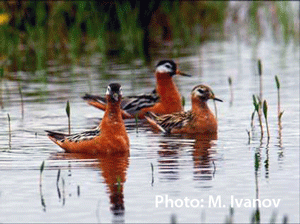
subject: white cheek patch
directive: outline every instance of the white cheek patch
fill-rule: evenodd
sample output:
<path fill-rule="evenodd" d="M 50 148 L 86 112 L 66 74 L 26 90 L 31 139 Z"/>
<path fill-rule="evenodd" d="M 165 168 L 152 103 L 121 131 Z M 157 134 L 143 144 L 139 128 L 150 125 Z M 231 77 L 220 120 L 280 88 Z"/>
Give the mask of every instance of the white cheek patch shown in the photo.
<path fill-rule="evenodd" d="M 111 90 L 110 86 L 108 86 L 106 93 L 106 95 L 109 95 Z"/>
<path fill-rule="evenodd" d="M 166 63 L 166 64 L 161 65 L 156 68 L 156 72 L 161 73 L 171 73 L 172 71 L 171 67 L 172 67 L 170 63 Z M 169 65 L 170 67 L 169 69 L 166 65 Z"/>
<path fill-rule="evenodd" d="M 194 95 L 197 96 L 201 97 L 202 96 L 204 95 L 204 92 L 202 93 L 199 92 L 198 89 L 195 89 L 194 91 Z M 203 91 L 204 91 L 204 90 L 203 89 Z"/>
<path fill-rule="evenodd" d="M 197 96 L 201 97 L 202 95 L 200 92 L 196 90 L 194 93 L 196 97 Z"/>

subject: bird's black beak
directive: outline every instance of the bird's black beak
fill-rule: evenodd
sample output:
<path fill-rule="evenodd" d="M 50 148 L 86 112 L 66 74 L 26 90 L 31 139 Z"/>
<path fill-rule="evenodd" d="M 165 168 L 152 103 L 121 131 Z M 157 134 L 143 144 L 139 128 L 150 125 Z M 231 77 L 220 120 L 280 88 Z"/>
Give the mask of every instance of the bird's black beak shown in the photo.
<path fill-rule="evenodd" d="M 191 75 L 184 73 L 179 70 L 177 70 L 176 73 L 178 75 L 189 77 L 191 77 Z"/>
<path fill-rule="evenodd" d="M 218 98 L 214 97 L 213 100 L 221 102 L 222 102 L 224 101 Z"/>

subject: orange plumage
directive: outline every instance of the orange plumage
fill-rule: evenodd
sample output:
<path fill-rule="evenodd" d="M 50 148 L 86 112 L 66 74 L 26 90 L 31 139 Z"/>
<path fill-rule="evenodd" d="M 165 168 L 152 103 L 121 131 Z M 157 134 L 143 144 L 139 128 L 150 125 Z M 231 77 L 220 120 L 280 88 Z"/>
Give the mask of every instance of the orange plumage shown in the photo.
<path fill-rule="evenodd" d="M 179 91 L 174 82 L 172 77 L 176 74 L 186 76 L 190 76 L 183 73 L 178 70 L 176 64 L 171 60 L 163 60 L 158 63 L 156 67 L 155 78 L 156 76 L 156 88 L 153 92 L 149 94 L 145 94 L 137 96 L 132 96 L 124 98 L 121 103 L 122 115 L 123 119 L 137 117 L 141 119 L 144 118 L 145 113 L 149 111 L 158 114 L 167 114 L 175 112 L 178 112 L 183 110 L 181 98 Z M 96 107 L 102 110 L 106 110 L 106 102 L 104 98 L 100 96 L 95 96 L 86 94 L 83 98 L 91 105 Z"/>
<path fill-rule="evenodd" d="M 147 121 L 156 129 L 160 130 L 160 131 L 174 134 L 179 133 L 183 134 L 206 133 L 216 133 L 218 128 L 217 121 L 214 115 L 209 108 L 207 104 L 207 100 L 211 99 L 219 101 L 223 101 L 215 97 L 211 89 L 207 86 L 203 85 L 195 86 L 191 94 L 192 108 L 189 112 L 179 112 L 171 114 L 160 115 L 160 116 L 150 112 L 146 116 Z"/>
<path fill-rule="evenodd" d="M 124 123 L 122 117 L 122 113 L 120 107 L 122 93 L 121 90 L 121 85 L 114 83 L 108 86 L 107 92 L 106 96 L 107 106 L 104 116 L 99 126 L 95 129 L 77 134 L 68 135 L 56 132 L 48 131 L 48 137 L 67 152 L 78 153 L 94 154 L 103 153 L 113 153 L 120 152 L 129 151 L 129 140 Z"/>

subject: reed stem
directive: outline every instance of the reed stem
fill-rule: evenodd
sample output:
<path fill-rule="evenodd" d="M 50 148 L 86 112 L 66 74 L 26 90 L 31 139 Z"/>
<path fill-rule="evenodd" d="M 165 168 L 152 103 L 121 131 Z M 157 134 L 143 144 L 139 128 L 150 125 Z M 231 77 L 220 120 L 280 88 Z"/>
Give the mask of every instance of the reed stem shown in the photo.
<path fill-rule="evenodd" d="M 229 76 L 228 80 L 230 92 L 230 106 L 232 106 L 233 102 L 233 91 L 232 82 L 232 78 L 230 77 Z"/>
<path fill-rule="evenodd" d="M 261 100 L 262 103 L 263 97 L 263 87 L 262 72 L 262 64 L 260 58 L 258 61 L 258 72 L 260 80 L 259 96 Z"/>
<path fill-rule="evenodd" d="M 152 179 L 151 186 L 153 186 L 154 180 L 154 168 L 153 163 L 151 163 L 151 167 Z"/>
<path fill-rule="evenodd" d="M 263 136 L 263 132 L 262 117 L 262 110 L 263 104 L 262 106 L 263 98 L 263 78 L 262 73 L 263 75 L 262 70 L 262 63 L 260 59 L 258 61 L 258 66 L 259 82 L 260 82 L 259 85 L 259 98 L 258 100 L 259 104 L 259 108 L 258 113 L 259 121 L 261 129 L 261 137 Z"/>
<path fill-rule="evenodd" d="M 135 117 L 135 123 L 136 129 L 136 133 L 138 133 L 138 114 L 136 114 Z"/>
<path fill-rule="evenodd" d="M 40 167 L 40 188 L 42 185 L 42 175 L 44 170 L 45 162 L 46 161 L 43 161 Z"/>
<path fill-rule="evenodd" d="M 4 108 L 3 103 L 2 90 L 3 92 L 2 88 L 3 90 L 3 84 L 4 70 L 3 68 L 0 68 L 0 101 L 1 109 L 3 109 Z"/>
<path fill-rule="evenodd" d="M 24 119 L 24 104 L 23 99 L 22 88 L 19 82 L 19 90 L 21 101 L 21 109 L 22 119 Z"/>
<path fill-rule="evenodd" d="M 261 130 L 261 139 L 263 136 L 263 128 L 262 121 L 261 106 L 260 106 L 261 104 L 260 99 L 257 99 L 257 101 L 255 95 L 253 95 L 253 102 L 254 108 L 254 112 L 252 113 L 251 122 L 252 128 L 253 126 L 253 121 L 255 112 L 257 112 L 259 121 L 259 123 Z"/>
<path fill-rule="evenodd" d="M 11 150 L 11 138 L 12 140 L 11 131 L 11 121 L 9 113 L 7 114 L 8 118 L 8 124 L 9 138 L 9 143 L 8 141 L 9 146 L 9 150 Z"/>
<path fill-rule="evenodd" d="M 41 203 L 42 207 L 43 205 L 43 209 L 44 213 L 46 211 L 46 207 L 45 200 L 43 196 L 42 187 L 42 174 L 44 170 L 45 162 L 46 161 L 43 161 L 40 167 L 40 181 L 39 185 L 40 189 Z"/>
<path fill-rule="evenodd" d="M 277 108 L 278 118 L 278 122 L 279 130 L 281 130 L 281 118 L 283 114 L 283 111 L 281 111 L 280 92 L 280 83 L 277 75 L 276 74 L 275 78 L 277 90 L 277 100 L 278 98 L 277 102 L 278 102 Z"/>
<path fill-rule="evenodd" d="M 68 132 L 70 136 L 71 133 L 71 129 L 70 114 L 70 105 L 68 100 L 66 106 L 66 111 L 68 119 Z"/>
<path fill-rule="evenodd" d="M 267 102 L 268 101 L 264 100 L 263 105 L 263 110 L 266 124 L 268 139 L 269 141 L 270 135 L 268 121 L 268 116 L 267 118 L 268 112 L 268 107 Z"/>

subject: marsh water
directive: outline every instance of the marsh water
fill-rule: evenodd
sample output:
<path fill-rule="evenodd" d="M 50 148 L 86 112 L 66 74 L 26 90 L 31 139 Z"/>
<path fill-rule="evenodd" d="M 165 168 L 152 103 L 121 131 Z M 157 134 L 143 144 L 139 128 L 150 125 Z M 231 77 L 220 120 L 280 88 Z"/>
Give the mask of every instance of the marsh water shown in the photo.
<path fill-rule="evenodd" d="M 286 46 L 270 41 L 264 41 L 255 47 L 236 41 L 209 41 L 192 50 L 188 49 L 181 55 L 174 59 L 179 65 L 180 69 L 193 77 L 174 77 L 181 93 L 185 98 L 185 110 L 191 109 L 189 94 L 194 86 L 202 83 L 210 86 L 223 103 L 216 103 L 219 126 L 218 139 L 210 141 L 201 138 L 191 139 L 178 136 L 168 136 L 158 133 L 153 133 L 150 127 L 143 121 L 127 120 L 126 124 L 131 143 L 130 155 L 94 158 L 67 154 L 47 138 L 44 129 L 67 132 L 66 101 L 70 100 L 71 112 L 71 133 L 80 132 L 96 126 L 103 115 L 102 111 L 87 105 L 81 98 L 85 93 L 104 94 L 108 84 L 112 82 L 122 83 L 124 96 L 152 91 L 155 85 L 153 74 L 155 63 L 168 55 L 161 52 L 149 67 L 143 66 L 137 61 L 128 65 L 112 59 L 103 66 L 99 55 L 94 55 L 73 66 L 64 64 L 59 61 L 52 61 L 45 72 L 49 74 L 46 82 L 37 82 L 32 80 L 32 73 L 20 72 L 10 75 L 18 77 L 23 81 L 3 80 L 2 87 L 3 107 L 0 111 L 0 223 L 65 222 L 78 223 L 82 222 L 97 223 L 117 222 L 134 223 L 150 223 L 178 221 L 185 222 L 224 223 L 230 216 L 236 223 L 249 223 L 254 216 L 255 212 L 259 212 L 259 220 L 263 223 L 273 220 L 281 223 L 285 216 L 291 224 L 299 221 L 299 47 L 292 44 Z M 268 103 L 268 118 L 270 129 L 270 139 L 268 143 L 264 122 L 264 138 L 260 138 L 260 127 L 256 116 L 254 120 L 254 127 L 251 132 L 250 122 L 253 110 L 252 95 L 259 95 L 259 80 L 257 69 L 257 58 L 263 62 L 263 97 Z M 274 76 L 279 76 L 281 87 L 282 130 L 278 127 L 277 116 L 277 91 Z M 228 81 L 228 77 L 232 77 L 233 98 L 232 105 Z M 11 148 L 9 147 L 8 120 L 9 113 L 11 121 Z M 24 117 L 22 118 L 21 99 L 19 90 L 21 84 L 24 110 Z M 209 102 L 210 109 L 215 112 L 214 104 Z M 249 139 L 246 129 L 252 133 Z M 44 160 L 44 169 L 40 168 Z M 229 209 L 233 200 L 233 209 Z"/>

